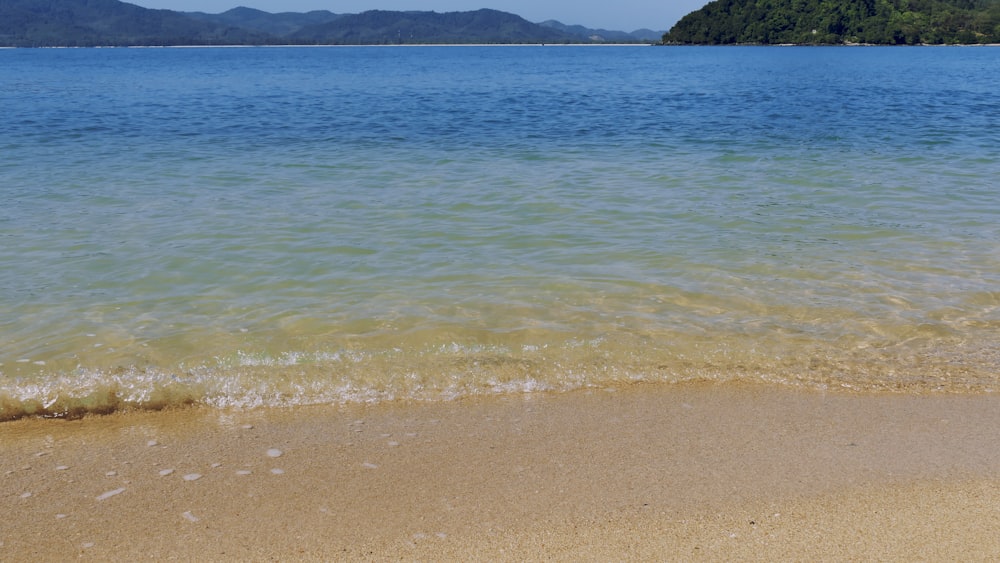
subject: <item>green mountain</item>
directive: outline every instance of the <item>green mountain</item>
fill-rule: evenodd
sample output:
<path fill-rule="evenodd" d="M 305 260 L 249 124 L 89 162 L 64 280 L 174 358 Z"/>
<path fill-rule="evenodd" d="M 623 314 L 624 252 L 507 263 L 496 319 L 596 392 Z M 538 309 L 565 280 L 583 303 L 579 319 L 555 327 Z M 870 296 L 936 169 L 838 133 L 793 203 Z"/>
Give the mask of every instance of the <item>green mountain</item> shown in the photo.
<path fill-rule="evenodd" d="M 269 38 L 264 34 L 226 25 L 197 21 L 177 12 L 166 10 L 152 10 L 114 0 L 0 0 L 0 46 L 88 46 L 103 45 L 126 46 L 135 45 L 248 44 L 267 42 Z"/>
<path fill-rule="evenodd" d="M 255 31 L 279 37 L 290 35 L 307 26 L 327 23 L 343 16 L 324 10 L 313 11 L 302 13 L 290 12 L 272 13 L 245 7 L 238 7 L 219 14 L 210 14 L 202 12 L 184 12 L 185 15 L 197 20 Z"/>
<path fill-rule="evenodd" d="M 346 15 L 324 24 L 308 26 L 288 37 L 298 43 L 331 44 L 432 44 L 437 43 L 452 44 L 475 43 L 505 44 L 520 43 L 564 43 L 579 42 L 581 37 L 529 22 L 517 15 L 488 9 L 481 9 L 476 11 L 440 13 L 423 11 L 409 11 L 405 12 L 373 10 L 353 15 Z"/>
<path fill-rule="evenodd" d="M 570 43 L 597 43 L 623 41 L 627 34 L 558 24 L 562 28 L 531 23 L 516 15 L 489 9 L 451 13 L 370 11 L 359 14 L 335 14 L 325 10 L 302 13 L 272 13 L 241 7 L 218 14 L 148 9 L 116 0 L 0 0 L 0 46 L 30 47 L 55 46 L 240 45 L 289 44 L 361 44 Z"/>
<path fill-rule="evenodd" d="M 664 44 L 830 44 L 859 43 L 884 45 L 915 44 L 973 44 L 1000 43 L 1000 0 L 714 0 L 702 8 L 683 17 L 663 38 Z"/>

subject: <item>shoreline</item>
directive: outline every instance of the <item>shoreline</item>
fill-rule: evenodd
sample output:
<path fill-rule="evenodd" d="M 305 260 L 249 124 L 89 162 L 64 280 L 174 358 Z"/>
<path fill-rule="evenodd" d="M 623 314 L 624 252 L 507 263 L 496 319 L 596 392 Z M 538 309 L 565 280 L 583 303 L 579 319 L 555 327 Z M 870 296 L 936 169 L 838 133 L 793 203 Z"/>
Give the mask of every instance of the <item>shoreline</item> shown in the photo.
<path fill-rule="evenodd" d="M 900 556 L 982 557 L 1000 554 L 995 531 L 1000 524 L 1000 398 L 990 395 L 859 395 L 733 384 L 683 384 L 481 398 L 435 403 L 398 403 L 238 411 L 196 408 L 60 420 L 25 419 L 2 424 L 0 471 L 9 520 L 0 531 L 0 559 L 19 557 L 113 559 L 185 557 L 219 560 L 279 558 L 305 560 L 415 558 L 592 559 L 676 556 L 682 558 Z"/>
<path fill-rule="evenodd" d="M 270 48 L 320 48 L 377 47 L 387 48 L 394 47 L 640 47 L 659 46 L 654 42 L 639 42 L 635 43 L 418 43 L 386 44 L 230 44 L 208 45 L 193 44 L 189 45 L 103 45 L 81 46 L 56 45 L 36 46 L 0 46 L 0 49 L 241 49 Z"/>
<path fill-rule="evenodd" d="M 897 45 L 866 43 L 837 43 L 823 44 L 801 43 L 773 44 L 728 44 L 722 45 L 639 42 L 637 43 L 472 43 L 352 44 L 258 44 L 204 45 L 195 44 L 189 45 L 104 45 L 82 46 L 0 46 L 0 49 L 179 49 L 248 49 L 271 48 L 354 48 L 363 47 L 395 48 L 404 47 L 412 48 L 429 47 L 785 47 L 962 47 L 1000 47 L 999 43 L 937 44 L 924 43 L 909 45 Z"/>

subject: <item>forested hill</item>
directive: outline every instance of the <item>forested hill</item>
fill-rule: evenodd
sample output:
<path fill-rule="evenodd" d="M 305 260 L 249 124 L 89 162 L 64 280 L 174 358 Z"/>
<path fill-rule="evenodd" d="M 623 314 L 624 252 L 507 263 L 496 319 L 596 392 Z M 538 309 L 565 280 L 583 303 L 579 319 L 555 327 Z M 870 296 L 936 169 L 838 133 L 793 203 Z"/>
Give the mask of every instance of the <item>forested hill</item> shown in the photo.
<path fill-rule="evenodd" d="M 531 23 L 516 15 L 494 10 L 443 13 L 370 11 L 359 14 L 336 14 L 324 10 L 301 13 L 288 12 L 275 14 L 243 7 L 216 14 L 149 9 L 117 0 L 0 0 L 0 47 L 196 45 L 338 44 L 473 43 L 566 43 L 651 42 L 649 29 L 629 34 L 571 26 L 546 25 Z"/>
<path fill-rule="evenodd" d="M 167 10 L 154 10 L 114 0 L 0 0 L 0 46 L 74 46 L 123 45 L 254 44 L 268 41 L 268 37 L 264 34 L 236 27 L 194 20 L 178 12 Z"/>
<path fill-rule="evenodd" d="M 373 10 L 354 15 L 346 15 L 329 22 L 306 27 L 289 36 L 295 43 L 348 44 L 514 43 L 567 43 L 579 41 L 580 37 L 555 29 L 532 23 L 516 15 L 489 9 L 482 9 L 477 11 L 441 13 L 421 11 L 409 11 L 405 12 Z"/>
<path fill-rule="evenodd" d="M 1000 0 L 714 0 L 702 8 L 683 17 L 663 38 L 664 44 L 832 44 L 855 43 L 887 45 L 913 44 L 975 44 L 1000 43 Z"/>
<path fill-rule="evenodd" d="M 184 12 L 185 15 L 197 20 L 269 34 L 278 37 L 282 37 L 296 32 L 306 26 L 325 23 L 343 16 L 324 10 L 320 10 L 301 13 L 293 12 L 271 13 L 255 9 L 243 7 L 237 7 L 221 13 L 215 14 L 200 12 Z"/>

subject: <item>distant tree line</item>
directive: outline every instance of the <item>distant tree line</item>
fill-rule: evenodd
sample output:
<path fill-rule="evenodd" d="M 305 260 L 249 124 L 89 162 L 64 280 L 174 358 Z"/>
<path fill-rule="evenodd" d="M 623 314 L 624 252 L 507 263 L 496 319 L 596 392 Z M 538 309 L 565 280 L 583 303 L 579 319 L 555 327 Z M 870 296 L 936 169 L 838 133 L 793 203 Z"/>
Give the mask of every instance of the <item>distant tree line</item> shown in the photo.
<path fill-rule="evenodd" d="M 685 16 L 663 37 L 664 44 L 832 44 L 855 43 L 883 45 L 948 44 L 977 44 L 1000 43 L 1000 0 L 714 0 L 702 8 Z"/>

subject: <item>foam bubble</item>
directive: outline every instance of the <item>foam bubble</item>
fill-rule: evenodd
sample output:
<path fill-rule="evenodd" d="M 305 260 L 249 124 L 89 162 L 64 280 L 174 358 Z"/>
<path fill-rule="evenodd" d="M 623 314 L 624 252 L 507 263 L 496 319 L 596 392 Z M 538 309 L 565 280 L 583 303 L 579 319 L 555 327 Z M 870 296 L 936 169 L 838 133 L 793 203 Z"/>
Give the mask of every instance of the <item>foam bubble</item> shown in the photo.
<path fill-rule="evenodd" d="M 376 402 L 398 399 L 448 400 L 466 396 L 612 388 L 638 381 L 673 383 L 696 380 L 766 382 L 818 388 L 834 386 L 857 390 L 929 391 L 994 391 L 1000 388 L 1000 377 L 993 368 L 1000 354 L 986 344 L 953 345 L 936 338 L 900 349 L 852 341 L 848 347 L 817 341 L 800 349 L 782 340 L 763 348 L 759 339 L 725 333 L 708 344 L 683 333 L 668 332 L 641 338 L 626 335 L 605 339 L 513 341 L 507 346 L 486 346 L 465 342 L 436 343 L 405 348 L 388 348 L 384 343 L 361 351 L 290 351 L 271 355 L 261 352 L 235 352 L 194 366 L 103 367 L 83 364 L 77 368 L 59 368 L 55 360 L 28 377 L 5 382 L 0 391 L 0 421 L 33 416 L 75 417 L 96 413 L 196 404 L 219 408 L 252 408 Z M 361 422 L 349 428 L 360 433 Z M 34 357 L 15 361 L 30 364 Z M 18 364 L 18 370 L 34 369 Z M 372 374 L 395 374 L 389 378 Z"/>

